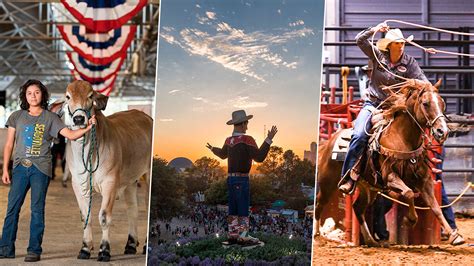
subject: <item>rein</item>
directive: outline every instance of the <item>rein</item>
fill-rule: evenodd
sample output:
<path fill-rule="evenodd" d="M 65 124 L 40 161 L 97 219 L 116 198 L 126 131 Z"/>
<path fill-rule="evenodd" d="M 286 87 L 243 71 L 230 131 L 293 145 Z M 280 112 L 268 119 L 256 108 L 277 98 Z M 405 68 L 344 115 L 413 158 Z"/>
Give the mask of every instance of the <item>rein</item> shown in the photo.
<path fill-rule="evenodd" d="M 424 144 L 424 140 L 421 144 L 417 149 L 410 151 L 402 151 L 390 149 L 385 147 L 380 144 L 377 145 L 380 147 L 379 152 L 384 155 L 393 157 L 397 159 L 405 160 L 410 159 L 413 164 L 415 159 L 420 156 L 427 147 L 431 147 L 432 143 L 431 138 L 425 133 L 424 129 L 417 120 L 411 112 L 407 108 L 405 111 L 409 116 L 416 124 L 420 130 L 423 138 L 429 140 L 427 145 Z M 443 113 L 439 114 L 431 121 L 429 120 L 424 107 L 419 101 L 422 94 L 426 91 L 423 89 L 417 96 L 417 103 L 421 104 L 420 108 L 427 122 L 426 127 L 432 130 L 432 127 L 439 118 L 444 117 Z M 390 126 L 390 124 L 386 127 Z"/>

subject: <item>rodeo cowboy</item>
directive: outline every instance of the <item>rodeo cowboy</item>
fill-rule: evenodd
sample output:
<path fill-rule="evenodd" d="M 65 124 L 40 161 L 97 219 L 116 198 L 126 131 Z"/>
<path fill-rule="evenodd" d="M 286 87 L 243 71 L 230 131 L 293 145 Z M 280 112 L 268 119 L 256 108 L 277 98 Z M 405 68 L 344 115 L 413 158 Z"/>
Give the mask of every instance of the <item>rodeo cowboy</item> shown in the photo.
<path fill-rule="evenodd" d="M 272 140 L 277 132 L 277 126 L 272 126 L 268 133 L 267 137 L 259 149 L 253 137 L 245 135 L 248 127 L 248 122 L 254 115 L 247 115 L 244 110 L 239 110 L 232 113 L 232 119 L 227 122 L 227 125 L 234 125 L 232 136 L 227 138 L 222 148 L 213 147 L 208 142 L 206 147 L 210 149 L 214 154 L 222 159 L 228 159 L 228 177 L 227 181 L 228 187 L 228 240 L 226 244 L 238 244 L 244 247 L 255 246 L 263 244 L 256 238 L 249 236 L 249 207 L 250 203 L 249 174 L 252 164 L 252 160 L 259 162 L 263 162 L 269 151 Z"/>
<path fill-rule="evenodd" d="M 366 159 L 363 155 L 368 143 L 368 136 L 366 132 L 369 132 L 372 126 L 370 118 L 380 103 L 389 96 L 383 91 L 383 87 L 397 84 L 403 81 L 384 69 L 390 70 L 391 72 L 408 79 L 412 85 L 421 84 L 431 84 L 419 66 L 415 58 L 404 52 L 405 42 L 413 40 L 413 36 L 405 38 L 400 29 L 390 29 L 386 23 L 381 23 L 376 26 L 360 32 L 356 37 L 356 41 L 358 46 L 368 57 L 374 67 L 372 70 L 367 94 L 367 98 L 354 124 L 354 129 L 342 170 L 341 177 L 340 191 L 347 194 L 352 194 Z M 376 32 L 386 32 L 385 38 L 379 40 L 374 48 L 369 41 L 369 37 Z M 378 61 L 385 66 L 380 68 Z M 431 54 L 432 50 L 428 49 Z"/>

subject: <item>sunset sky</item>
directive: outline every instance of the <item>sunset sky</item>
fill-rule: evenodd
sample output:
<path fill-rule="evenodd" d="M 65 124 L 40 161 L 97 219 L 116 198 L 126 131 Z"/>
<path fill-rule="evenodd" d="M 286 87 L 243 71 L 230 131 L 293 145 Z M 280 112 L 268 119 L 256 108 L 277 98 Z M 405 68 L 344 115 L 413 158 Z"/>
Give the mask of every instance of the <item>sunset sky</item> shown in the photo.
<path fill-rule="evenodd" d="M 225 125 L 234 110 L 244 109 L 255 117 L 250 120 L 248 134 L 253 136 L 259 146 L 264 139 L 264 125 L 268 129 L 275 124 L 279 131 L 274 139 L 274 145 L 293 150 L 302 159 L 304 150 L 309 150 L 311 142 L 316 140 L 319 86 L 320 82 L 324 1 L 305 0 L 279 1 L 219 1 L 162 0 L 157 81 L 154 155 L 169 160 L 178 157 L 186 157 L 194 161 L 203 156 L 209 156 L 217 159 L 205 146 L 207 142 L 214 146 L 222 146 L 226 137 L 232 133 L 232 126 Z"/>

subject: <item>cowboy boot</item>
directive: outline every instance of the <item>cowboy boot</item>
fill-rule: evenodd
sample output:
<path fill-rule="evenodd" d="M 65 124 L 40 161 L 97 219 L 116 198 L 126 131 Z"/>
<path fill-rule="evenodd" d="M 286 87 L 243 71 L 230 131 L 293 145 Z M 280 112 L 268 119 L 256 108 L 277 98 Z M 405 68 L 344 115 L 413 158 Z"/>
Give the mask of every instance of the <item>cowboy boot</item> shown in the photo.
<path fill-rule="evenodd" d="M 238 216 L 229 216 L 227 217 L 228 227 L 228 241 L 230 244 L 234 244 L 236 243 L 239 236 L 239 231 Z"/>
<path fill-rule="evenodd" d="M 361 164 L 362 157 L 359 157 L 355 164 L 343 177 L 338 185 L 338 188 L 342 193 L 350 195 L 353 193 L 356 187 L 357 180 L 360 178 L 361 167 L 362 163 Z M 346 177 L 349 172 L 350 177 L 348 178 Z"/>

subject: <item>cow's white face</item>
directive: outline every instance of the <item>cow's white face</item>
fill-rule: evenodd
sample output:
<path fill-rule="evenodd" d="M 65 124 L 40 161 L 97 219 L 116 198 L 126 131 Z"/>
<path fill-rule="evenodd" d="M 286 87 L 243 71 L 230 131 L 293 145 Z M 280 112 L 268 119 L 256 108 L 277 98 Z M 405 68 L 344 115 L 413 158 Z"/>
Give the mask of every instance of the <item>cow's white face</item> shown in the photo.
<path fill-rule="evenodd" d="M 83 128 L 87 126 L 90 117 L 95 114 L 96 109 L 105 109 L 107 97 L 100 94 L 94 91 L 89 83 L 85 81 L 75 81 L 68 85 L 66 93 L 66 99 L 63 107 L 64 117 L 64 121 L 67 126 L 72 129 Z"/>

